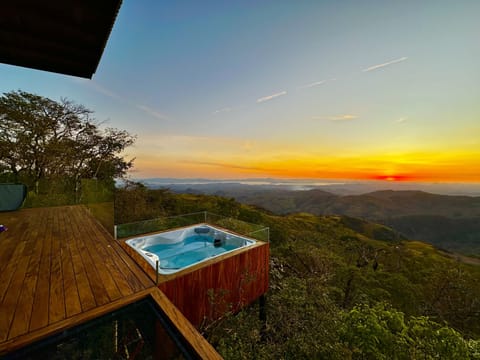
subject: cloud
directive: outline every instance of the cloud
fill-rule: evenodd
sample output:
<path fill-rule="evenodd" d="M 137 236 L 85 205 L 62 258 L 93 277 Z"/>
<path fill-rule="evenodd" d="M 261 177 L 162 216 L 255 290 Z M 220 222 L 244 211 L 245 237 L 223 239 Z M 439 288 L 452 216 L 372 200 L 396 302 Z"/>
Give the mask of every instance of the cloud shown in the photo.
<path fill-rule="evenodd" d="M 396 59 L 383 63 L 371 66 L 362 70 L 363 72 L 367 72 L 371 71 L 388 66 L 401 62 L 402 62 L 408 59 L 408 57 L 402 57 L 397 59 Z"/>
<path fill-rule="evenodd" d="M 169 120 L 168 116 L 165 115 L 156 110 L 145 105 L 138 104 L 134 105 L 139 109 L 152 116 L 158 119 L 163 120 Z"/>
<path fill-rule="evenodd" d="M 318 81 L 303 85 L 298 87 L 298 89 L 305 89 L 314 87 L 319 86 L 331 81 L 335 81 L 337 79 L 333 78 L 331 79 L 327 79 Z"/>
<path fill-rule="evenodd" d="M 192 164 L 204 165 L 217 167 L 233 169 L 237 169 L 255 171 L 270 171 L 270 169 L 268 169 L 260 167 L 249 166 L 245 166 L 234 164 L 222 163 L 218 162 L 196 161 L 183 161 L 181 162 Z"/>
<path fill-rule="evenodd" d="M 81 79 L 77 79 L 76 78 L 72 79 L 74 82 L 79 83 L 88 87 L 96 91 L 97 92 L 112 98 L 122 100 L 122 97 L 116 93 L 99 84 L 99 83 L 93 80 Z"/>
<path fill-rule="evenodd" d="M 304 89 L 313 87 L 321 85 L 327 82 L 325 81 L 327 80 L 322 80 L 320 81 L 314 82 L 304 85 L 300 86 L 299 89 Z"/>
<path fill-rule="evenodd" d="M 169 120 L 169 117 L 165 115 L 154 109 L 142 104 L 137 104 L 114 92 L 108 89 L 103 86 L 92 80 L 74 79 L 74 82 L 80 83 L 85 85 L 89 87 L 97 92 L 117 100 L 119 100 L 123 103 L 133 106 L 154 117 L 161 120 Z"/>
<path fill-rule="evenodd" d="M 121 99 L 122 97 L 114 92 L 104 87 L 97 83 L 92 81 L 91 86 L 93 88 L 98 92 L 115 99 Z"/>
<path fill-rule="evenodd" d="M 311 118 L 314 120 L 321 120 L 340 121 L 344 121 L 353 120 L 359 118 L 359 116 L 351 114 L 341 114 L 343 115 L 327 116 L 328 117 L 320 116 L 315 116 Z"/>
<path fill-rule="evenodd" d="M 213 115 L 215 115 L 219 113 L 229 112 L 233 110 L 231 109 L 233 108 L 227 107 L 219 109 L 218 109 L 212 112 Z"/>
<path fill-rule="evenodd" d="M 407 121 L 408 117 L 401 117 L 393 122 L 398 123 L 402 123 L 406 121 Z"/>
<path fill-rule="evenodd" d="M 256 100 L 257 103 L 260 103 L 271 100 L 273 99 L 287 94 L 287 91 L 284 91 L 274 94 L 268 96 L 262 97 Z"/>

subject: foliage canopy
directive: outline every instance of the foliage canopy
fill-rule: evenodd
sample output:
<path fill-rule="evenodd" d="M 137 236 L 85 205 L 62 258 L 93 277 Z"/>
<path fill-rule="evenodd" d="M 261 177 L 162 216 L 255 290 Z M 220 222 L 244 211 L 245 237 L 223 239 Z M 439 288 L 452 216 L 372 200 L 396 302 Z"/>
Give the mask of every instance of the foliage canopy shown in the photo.
<path fill-rule="evenodd" d="M 42 96 L 18 90 L 5 93 L 0 98 L 0 173 L 4 180 L 25 183 L 30 189 L 37 187 L 41 180 L 70 179 L 73 187 L 78 187 L 81 178 L 111 179 L 123 176 L 133 164 L 133 160 L 127 161 L 120 154 L 135 141 L 135 137 L 125 131 L 112 128 L 102 129 L 92 116 L 92 111 L 83 106 L 66 99 L 55 101 Z"/>
<path fill-rule="evenodd" d="M 226 359 L 480 359 L 480 296 L 480 267 L 458 262 L 428 244 L 390 236 L 385 226 L 367 222 L 352 223 L 355 219 L 339 216 L 317 216 L 306 213 L 277 216 L 262 209 L 240 204 L 230 199 L 214 196 L 187 194 L 173 194 L 165 189 L 151 190 L 136 183 L 117 192 L 116 215 L 124 220 L 133 221 L 164 215 L 172 215 L 205 210 L 270 227 L 270 245 L 271 253 L 268 291 L 266 305 L 267 323 L 260 322 L 257 306 L 251 306 L 236 314 L 228 314 L 220 320 L 202 329 L 206 337 Z M 123 197 L 134 200 L 141 205 L 141 211 L 133 215 L 129 201 L 120 201 Z"/>

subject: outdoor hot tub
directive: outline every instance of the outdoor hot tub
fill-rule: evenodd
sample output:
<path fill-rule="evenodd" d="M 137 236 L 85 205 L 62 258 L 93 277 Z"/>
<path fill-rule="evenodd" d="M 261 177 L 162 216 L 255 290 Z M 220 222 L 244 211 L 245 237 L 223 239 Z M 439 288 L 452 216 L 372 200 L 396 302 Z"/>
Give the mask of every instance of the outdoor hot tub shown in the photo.
<path fill-rule="evenodd" d="M 125 241 L 127 244 L 135 250 L 156 270 L 158 260 L 159 274 L 171 274 L 207 260 L 241 248 L 255 244 L 255 240 L 247 238 L 207 224 L 197 224 L 197 225 L 151 235 L 133 238 Z"/>

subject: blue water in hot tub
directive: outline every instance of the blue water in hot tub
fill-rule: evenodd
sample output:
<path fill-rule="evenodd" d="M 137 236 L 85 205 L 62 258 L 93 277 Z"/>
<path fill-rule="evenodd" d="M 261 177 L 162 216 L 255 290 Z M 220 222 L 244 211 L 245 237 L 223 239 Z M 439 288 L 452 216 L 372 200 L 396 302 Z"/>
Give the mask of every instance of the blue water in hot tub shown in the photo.
<path fill-rule="evenodd" d="M 157 244 L 143 248 L 143 250 L 157 255 L 160 260 L 160 269 L 180 269 L 191 265 L 211 257 L 239 248 L 240 246 L 229 244 L 224 244 L 221 246 L 215 247 L 213 237 L 205 235 L 193 235 L 186 238 L 182 241 L 174 244 Z"/>

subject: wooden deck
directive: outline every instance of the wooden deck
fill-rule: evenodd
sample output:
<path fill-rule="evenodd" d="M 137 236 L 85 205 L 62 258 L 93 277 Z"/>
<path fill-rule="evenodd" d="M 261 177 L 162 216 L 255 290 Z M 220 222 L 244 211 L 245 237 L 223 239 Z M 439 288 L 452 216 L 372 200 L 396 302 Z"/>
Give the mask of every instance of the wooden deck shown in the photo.
<path fill-rule="evenodd" d="M 41 339 L 100 316 L 147 297 L 151 298 L 169 319 L 190 346 L 197 359 L 222 359 L 219 355 L 184 316 L 155 285 L 149 277 L 122 248 L 118 242 L 97 222 L 84 206 L 64 206 L 48 208 L 25 209 L 14 212 L 0 213 L 0 223 L 8 227 L 8 231 L 0 233 L 0 356 Z"/>
<path fill-rule="evenodd" d="M 89 215 L 88 210 L 80 205 L 48 208 L 26 209 L 14 212 L 0 213 L 0 223 L 8 227 L 8 231 L 0 233 L 0 354 L 47 335 L 51 332 L 74 325 L 145 296 L 154 285 L 152 281 L 95 219 Z"/>

